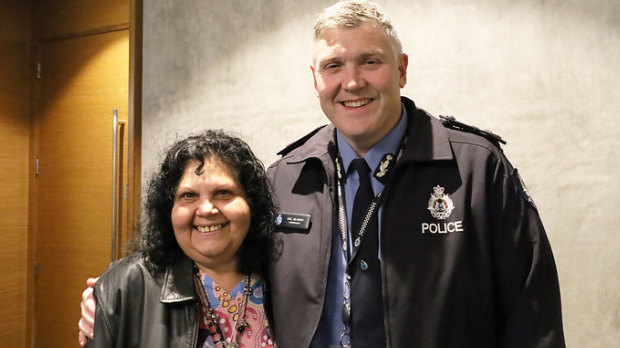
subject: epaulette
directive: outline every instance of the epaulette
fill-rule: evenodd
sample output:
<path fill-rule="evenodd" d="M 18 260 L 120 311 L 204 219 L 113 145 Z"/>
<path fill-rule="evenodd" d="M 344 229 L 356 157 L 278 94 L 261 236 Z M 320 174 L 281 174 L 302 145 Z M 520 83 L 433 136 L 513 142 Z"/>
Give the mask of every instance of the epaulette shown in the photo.
<path fill-rule="evenodd" d="M 482 130 L 474 126 L 468 125 L 464 123 L 457 121 L 454 116 L 448 116 L 440 115 L 439 117 L 441 122 L 445 127 L 458 130 L 476 134 L 484 137 L 493 142 L 498 142 L 506 145 L 506 141 L 502 139 L 502 137 L 490 131 L 486 130 Z"/>
<path fill-rule="evenodd" d="M 277 155 L 284 156 L 296 148 L 302 145 L 310 138 L 315 135 L 318 131 L 326 126 L 326 124 L 315 129 L 309 133 L 299 139 L 288 145 L 283 149 L 277 153 Z"/>

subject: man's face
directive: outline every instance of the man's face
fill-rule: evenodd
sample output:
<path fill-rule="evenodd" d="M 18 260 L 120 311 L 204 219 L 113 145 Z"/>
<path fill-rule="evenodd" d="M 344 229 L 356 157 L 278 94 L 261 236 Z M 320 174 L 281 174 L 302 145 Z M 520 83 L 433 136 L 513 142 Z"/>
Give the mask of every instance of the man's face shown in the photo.
<path fill-rule="evenodd" d="M 356 28 L 337 27 L 324 30 L 322 36 L 315 42 L 313 71 L 315 89 L 319 98 L 322 109 L 329 119 L 361 156 L 384 137 L 399 121 L 401 113 L 400 88 L 404 87 L 406 79 L 407 56 L 397 54 L 389 38 L 381 27 L 366 23 Z"/>

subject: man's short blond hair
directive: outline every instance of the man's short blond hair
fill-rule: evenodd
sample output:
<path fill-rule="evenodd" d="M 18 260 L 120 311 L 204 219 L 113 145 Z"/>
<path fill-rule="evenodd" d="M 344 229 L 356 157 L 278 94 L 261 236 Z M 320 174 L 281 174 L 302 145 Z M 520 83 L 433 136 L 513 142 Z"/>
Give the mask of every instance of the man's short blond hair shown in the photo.
<path fill-rule="evenodd" d="M 313 41 L 315 42 L 320 39 L 325 30 L 338 27 L 355 28 L 360 26 L 365 23 L 368 23 L 380 26 L 392 41 L 394 46 L 395 52 L 399 57 L 402 53 L 402 45 L 397 33 L 386 13 L 376 4 L 370 1 L 352 0 L 344 0 L 338 2 L 331 6 L 326 8 L 320 13 L 314 28 L 314 32 Z"/>

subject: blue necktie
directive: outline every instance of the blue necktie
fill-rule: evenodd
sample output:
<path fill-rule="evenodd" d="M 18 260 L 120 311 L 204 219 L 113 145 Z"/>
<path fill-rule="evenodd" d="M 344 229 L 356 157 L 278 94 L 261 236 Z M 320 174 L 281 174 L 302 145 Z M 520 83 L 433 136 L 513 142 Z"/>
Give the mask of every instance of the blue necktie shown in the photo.
<path fill-rule="evenodd" d="M 378 257 L 378 212 L 375 212 L 368 222 L 358 250 L 353 249 L 355 255 L 349 262 L 349 268 L 351 276 L 351 342 L 352 348 L 370 347 L 375 348 L 385 346 L 385 337 L 380 263 Z M 370 169 L 364 158 L 357 158 L 351 162 L 351 168 L 357 171 L 360 179 L 359 186 L 354 199 L 351 223 L 352 240 L 356 239 L 374 197 L 370 175 Z"/>

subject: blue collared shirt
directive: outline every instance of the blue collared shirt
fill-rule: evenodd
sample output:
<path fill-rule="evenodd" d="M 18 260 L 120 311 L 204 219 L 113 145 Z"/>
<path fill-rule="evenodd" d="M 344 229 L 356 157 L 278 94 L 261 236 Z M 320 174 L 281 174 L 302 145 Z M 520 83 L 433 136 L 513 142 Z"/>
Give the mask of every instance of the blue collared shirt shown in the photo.
<path fill-rule="evenodd" d="M 319 326 L 311 343 L 312 348 L 339 346 L 340 336 L 345 328 L 342 319 L 342 309 L 346 262 L 342 249 L 341 234 L 335 231 L 332 235 L 332 248 L 328 276 L 325 302 Z M 336 132 L 339 153 L 342 160 L 343 170 L 347 175 L 344 189 L 345 193 L 349 245 L 351 245 L 351 233 L 350 229 L 351 223 L 352 207 L 356 191 L 359 185 L 359 176 L 355 170 L 349 171 L 350 163 L 359 156 L 338 130 Z M 396 126 L 380 141 L 369 150 L 364 157 L 373 173 L 386 153 L 396 154 L 402 139 L 407 129 L 407 121 L 408 117 L 403 104 L 401 117 Z M 371 175 L 371 183 L 375 195 L 383 190 L 384 185 Z M 378 211 L 379 235 L 381 234 L 381 206 Z M 379 250 L 379 260 L 381 255 Z"/>

